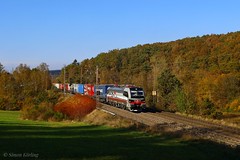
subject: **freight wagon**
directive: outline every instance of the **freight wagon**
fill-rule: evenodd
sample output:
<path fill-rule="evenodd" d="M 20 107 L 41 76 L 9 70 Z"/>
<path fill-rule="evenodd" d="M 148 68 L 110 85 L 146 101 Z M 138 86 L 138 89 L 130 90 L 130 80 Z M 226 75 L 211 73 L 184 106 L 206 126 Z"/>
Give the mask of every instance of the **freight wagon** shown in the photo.
<path fill-rule="evenodd" d="M 60 84 L 58 83 L 53 83 L 53 86 L 57 88 L 58 90 L 60 88 Z"/>
<path fill-rule="evenodd" d="M 70 85 L 66 83 L 65 86 L 65 91 L 70 91 Z M 58 89 L 63 91 L 64 89 L 64 84 L 59 84 L 59 88 Z"/>
<path fill-rule="evenodd" d="M 94 85 L 90 84 L 84 84 L 84 95 L 93 96 L 94 96 Z"/>
<path fill-rule="evenodd" d="M 84 94 L 84 84 L 72 84 L 72 86 L 70 87 L 72 87 L 71 91 L 74 93 L 77 93 Z"/>
<path fill-rule="evenodd" d="M 115 86 L 112 84 L 103 84 L 101 85 L 95 85 L 94 88 L 94 98 L 95 98 L 99 101 L 104 103 L 106 102 L 107 92 L 108 88 Z"/>

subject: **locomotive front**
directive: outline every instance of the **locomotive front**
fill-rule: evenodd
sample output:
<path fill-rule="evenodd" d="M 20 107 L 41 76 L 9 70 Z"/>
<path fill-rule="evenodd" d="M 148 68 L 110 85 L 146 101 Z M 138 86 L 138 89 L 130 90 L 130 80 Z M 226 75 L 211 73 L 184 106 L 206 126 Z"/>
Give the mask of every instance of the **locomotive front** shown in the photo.
<path fill-rule="evenodd" d="M 128 87 L 130 88 L 125 88 L 124 91 L 124 96 L 128 97 L 127 109 L 128 107 L 130 111 L 141 111 L 146 108 L 145 97 L 145 95 L 143 89 L 138 87 Z"/>

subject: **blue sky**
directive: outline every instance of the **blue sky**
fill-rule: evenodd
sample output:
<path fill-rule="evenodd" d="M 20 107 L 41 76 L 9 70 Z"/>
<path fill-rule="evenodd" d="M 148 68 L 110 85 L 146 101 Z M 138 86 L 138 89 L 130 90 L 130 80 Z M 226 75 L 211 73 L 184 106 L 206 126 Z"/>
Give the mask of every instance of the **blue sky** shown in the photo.
<path fill-rule="evenodd" d="M 240 0 L 0 0 L 0 61 L 7 70 L 12 70 L 21 63 L 29 65 L 31 68 L 37 66 L 43 62 L 47 63 L 50 69 L 60 69 L 65 65 L 72 63 L 75 58 L 80 62 L 85 59 L 95 57 L 100 53 L 115 49 L 126 48 L 141 44 L 172 41 L 188 37 L 200 36 L 208 34 L 219 34 L 238 31 L 240 30 L 240 15 Z"/>

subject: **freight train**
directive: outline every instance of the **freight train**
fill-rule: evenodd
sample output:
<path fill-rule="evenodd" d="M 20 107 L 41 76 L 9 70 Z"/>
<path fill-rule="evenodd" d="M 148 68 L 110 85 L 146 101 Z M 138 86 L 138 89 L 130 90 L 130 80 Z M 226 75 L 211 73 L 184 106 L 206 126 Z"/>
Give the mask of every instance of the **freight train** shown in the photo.
<path fill-rule="evenodd" d="M 68 85 L 70 84 L 65 84 L 65 91 L 73 93 L 77 93 L 90 96 L 103 103 L 109 104 L 113 106 L 131 111 L 136 112 L 141 112 L 141 111 L 146 109 L 145 96 L 144 92 L 142 88 L 131 85 L 125 85 L 119 86 L 111 84 L 91 85 L 93 84 L 76 84 Z M 54 83 L 53 85 L 58 89 L 60 90 L 64 90 L 64 84 Z"/>

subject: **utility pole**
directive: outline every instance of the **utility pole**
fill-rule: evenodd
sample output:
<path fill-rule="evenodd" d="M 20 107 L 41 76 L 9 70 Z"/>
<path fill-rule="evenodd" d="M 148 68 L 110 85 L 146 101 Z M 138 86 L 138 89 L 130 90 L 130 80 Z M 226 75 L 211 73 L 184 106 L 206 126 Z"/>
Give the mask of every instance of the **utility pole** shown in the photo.
<path fill-rule="evenodd" d="M 48 76 L 49 74 L 47 70 L 45 72 L 45 88 L 47 91 L 48 87 Z"/>
<path fill-rule="evenodd" d="M 82 84 L 83 75 L 82 70 L 82 66 L 81 69 L 81 76 L 80 83 Z"/>
<path fill-rule="evenodd" d="M 157 62 L 156 61 L 152 64 L 154 65 L 153 68 L 153 89 L 152 93 L 153 99 L 153 103 L 156 104 L 157 102 L 157 92 L 156 87 L 157 73 L 156 72 Z"/>
<path fill-rule="evenodd" d="M 65 85 L 65 81 L 66 71 L 65 70 L 66 66 L 64 64 L 64 87 L 63 85 L 64 92 L 64 96 L 66 92 Z"/>
<path fill-rule="evenodd" d="M 98 75 L 99 77 L 98 72 L 98 66 L 96 66 L 96 85 L 98 85 L 98 79 L 99 81 Z"/>
<path fill-rule="evenodd" d="M 99 101 L 99 94 L 98 87 L 98 83 L 99 77 L 98 79 L 99 73 L 98 74 L 99 70 L 98 72 L 99 69 L 97 65 L 96 68 L 96 89 L 95 90 L 96 94 L 95 92 L 96 96 L 96 100 Z"/>

